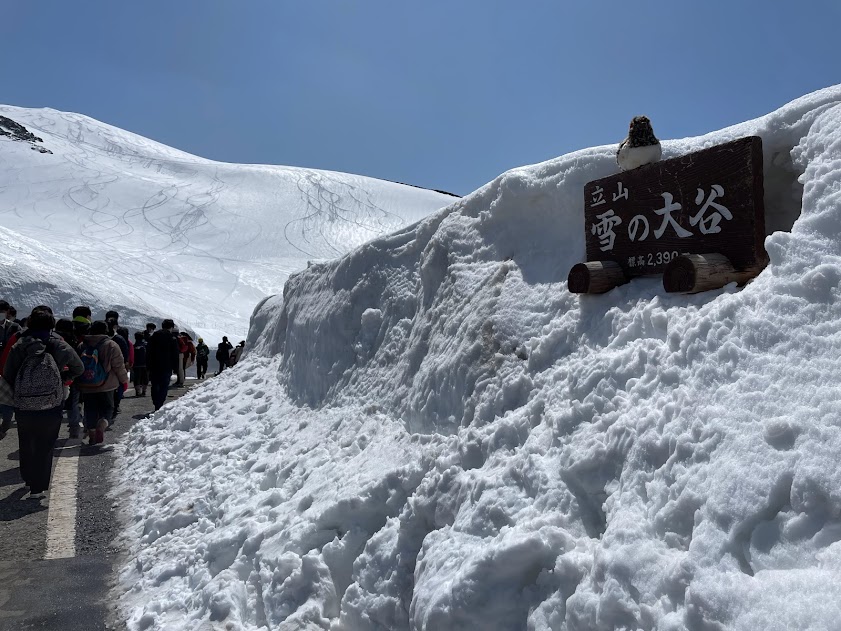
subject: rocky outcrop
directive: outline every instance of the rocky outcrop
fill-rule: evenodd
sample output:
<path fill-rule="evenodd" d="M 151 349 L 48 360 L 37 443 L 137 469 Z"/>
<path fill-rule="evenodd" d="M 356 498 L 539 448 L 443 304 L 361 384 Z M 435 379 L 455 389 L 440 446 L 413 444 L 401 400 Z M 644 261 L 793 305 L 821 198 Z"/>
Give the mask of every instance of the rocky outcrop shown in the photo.
<path fill-rule="evenodd" d="M 32 145 L 31 149 L 44 153 L 53 153 L 51 151 L 42 146 L 37 145 L 34 143 L 41 143 L 44 141 L 29 131 L 22 125 L 13 120 L 0 115 L 0 136 L 9 138 L 16 141 L 27 142 Z"/>

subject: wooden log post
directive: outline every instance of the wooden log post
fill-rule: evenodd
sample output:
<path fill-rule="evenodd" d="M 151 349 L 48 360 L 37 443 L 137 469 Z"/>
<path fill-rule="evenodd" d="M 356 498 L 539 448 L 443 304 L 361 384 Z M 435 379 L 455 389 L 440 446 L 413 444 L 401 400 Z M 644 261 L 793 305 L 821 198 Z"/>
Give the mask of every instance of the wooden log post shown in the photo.
<path fill-rule="evenodd" d="M 593 261 L 584 263 L 579 263 L 572 267 L 568 276 L 568 288 L 570 292 L 582 294 L 600 294 L 628 282 L 628 279 L 618 263 L 611 261 Z"/>
<path fill-rule="evenodd" d="M 670 293 L 696 293 L 720 288 L 729 283 L 736 282 L 741 286 L 746 283 L 760 273 L 765 265 L 755 265 L 743 270 L 736 270 L 729 259 L 724 255 L 715 253 L 691 254 L 678 256 L 669 263 L 663 272 L 663 281 L 664 289 Z"/>

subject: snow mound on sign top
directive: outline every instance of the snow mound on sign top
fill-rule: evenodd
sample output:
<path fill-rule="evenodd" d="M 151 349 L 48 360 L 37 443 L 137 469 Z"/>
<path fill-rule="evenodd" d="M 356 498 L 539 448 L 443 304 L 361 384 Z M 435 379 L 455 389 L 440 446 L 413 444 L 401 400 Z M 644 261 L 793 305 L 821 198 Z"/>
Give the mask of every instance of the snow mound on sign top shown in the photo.
<path fill-rule="evenodd" d="M 33 306 L 47 302 L 60 315 L 67 315 L 81 301 L 93 308 L 95 317 L 116 306 L 125 325 L 141 329 L 147 320 L 169 317 L 213 341 L 227 335 L 245 336 L 249 314 L 260 300 L 281 290 L 288 274 L 306 267 L 308 260 L 328 259 L 425 216 L 451 202 L 452 196 L 355 175 L 292 167 L 228 164 L 205 160 L 78 114 L 0 105 L 0 224 L 4 240 L 27 249 L 27 265 L 0 255 L 0 295 L 15 304 L 21 317 Z M 57 298 L 54 303 L 36 299 L 38 295 Z"/>
<path fill-rule="evenodd" d="M 565 273 L 583 257 L 583 184 L 614 172 L 614 147 L 595 147 L 509 173 L 426 220 L 291 277 L 282 297 L 268 298 L 253 315 L 251 336 L 256 350 L 246 360 L 134 428 L 120 460 L 131 500 L 124 504 L 132 562 L 123 568 L 121 605 L 132 629 L 469 629 L 502 630 L 685 629 L 834 629 L 841 614 L 841 387 L 836 376 L 841 339 L 841 86 L 808 95 L 762 118 L 698 138 L 663 143 L 666 158 L 755 133 L 763 138 L 768 223 L 791 228 L 765 239 L 771 264 L 751 285 L 690 296 L 666 295 L 659 279 L 641 279 L 600 296 L 577 297 L 566 292 Z"/>

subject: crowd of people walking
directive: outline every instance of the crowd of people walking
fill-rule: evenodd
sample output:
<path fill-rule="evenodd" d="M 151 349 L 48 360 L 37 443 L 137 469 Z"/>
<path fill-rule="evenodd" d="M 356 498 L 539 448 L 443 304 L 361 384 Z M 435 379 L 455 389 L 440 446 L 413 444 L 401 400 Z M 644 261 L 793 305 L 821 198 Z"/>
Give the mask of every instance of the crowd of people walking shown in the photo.
<path fill-rule="evenodd" d="M 91 308 L 84 306 L 75 307 L 71 317 L 56 319 L 51 308 L 45 305 L 35 307 L 27 317 L 17 321 L 16 311 L 6 300 L 0 300 L 0 439 L 4 438 L 16 420 L 19 442 L 20 472 L 32 498 L 41 498 L 49 487 L 54 447 L 66 414 L 70 439 L 81 438 L 84 429 L 88 445 L 101 445 L 105 439 L 105 432 L 116 420 L 122 402 L 131 381 L 136 397 L 146 397 L 148 387 L 155 411 L 164 406 L 169 388 L 184 387 L 187 370 L 195 363 L 199 380 L 206 377 L 210 350 L 201 337 L 195 345 L 191 334 L 177 330 L 174 320 L 164 319 L 159 330 L 154 323 L 148 323 L 143 331 L 136 331 L 131 342 L 128 328 L 119 325 L 119 312 L 108 311 L 103 320 L 93 320 Z M 217 349 L 218 373 L 238 362 L 244 347 L 244 340 L 235 349 L 225 336 Z"/>

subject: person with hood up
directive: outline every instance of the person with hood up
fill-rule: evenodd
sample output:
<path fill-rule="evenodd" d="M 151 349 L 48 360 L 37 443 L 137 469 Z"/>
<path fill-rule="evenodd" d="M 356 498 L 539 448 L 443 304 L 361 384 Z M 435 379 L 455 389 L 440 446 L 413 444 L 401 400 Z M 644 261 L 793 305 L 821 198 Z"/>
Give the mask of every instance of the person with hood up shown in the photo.
<path fill-rule="evenodd" d="M 94 321 L 80 348 L 80 355 L 85 371 L 76 380 L 84 405 L 84 421 L 90 445 L 101 444 L 104 440 L 104 433 L 113 419 L 115 392 L 118 388 L 126 389 L 128 382 L 128 374 L 122 352 L 118 345 L 109 335 L 108 324 L 103 321 Z"/>
<path fill-rule="evenodd" d="M 59 336 L 52 332 L 56 322 L 49 307 L 40 306 L 34 309 L 28 318 L 28 327 L 11 349 L 3 369 L 3 378 L 13 389 L 15 410 L 18 426 L 20 473 L 25 483 L 30 489 L 30 498 L 40 499 L 49 488 L 53 456 L 53 450 L 62 422 L 62 411 L 65 395 L 64 381 L 73 379 L 83 372 L 83 365 L 75 351 Z"/>

